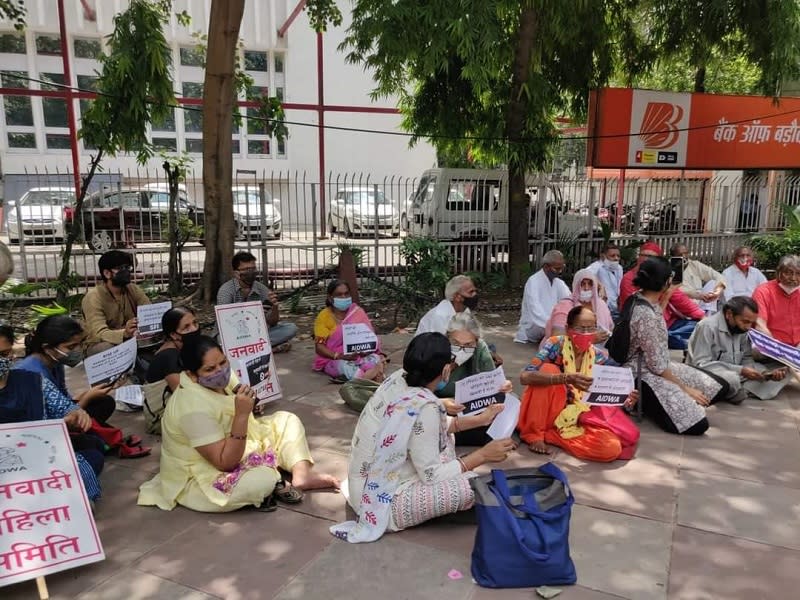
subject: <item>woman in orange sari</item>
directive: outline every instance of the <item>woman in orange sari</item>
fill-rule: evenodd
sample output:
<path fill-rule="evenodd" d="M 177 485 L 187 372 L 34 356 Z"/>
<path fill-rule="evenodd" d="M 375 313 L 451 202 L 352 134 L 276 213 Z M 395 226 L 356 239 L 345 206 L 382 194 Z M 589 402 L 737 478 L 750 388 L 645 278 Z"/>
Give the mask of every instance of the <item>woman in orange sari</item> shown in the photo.
<path fill-rule="evenodd" d="M 582 394 L 590 387 L 592 380 L 591 374 L 593 365 L 606 363 L 607 356 L 592 345 L 597 331 L 596 317 L 592 311 L 582 306 L 576 306 L 567 314 L 566 335 L 550 337 L 542 343 L 541 348 L 519 378 L 525 387 L 518 426 L 521 438 L 533 453 L 550 454 L 546 444 L 558 446 L 579 458 L 601 462 L 632 458 L 639 438 L 638 428 L 619 407 L 590 407 L 581 401 Z M 627 399 L 626 406 L 633 406 L 639 397 L 635 390 Z"/>

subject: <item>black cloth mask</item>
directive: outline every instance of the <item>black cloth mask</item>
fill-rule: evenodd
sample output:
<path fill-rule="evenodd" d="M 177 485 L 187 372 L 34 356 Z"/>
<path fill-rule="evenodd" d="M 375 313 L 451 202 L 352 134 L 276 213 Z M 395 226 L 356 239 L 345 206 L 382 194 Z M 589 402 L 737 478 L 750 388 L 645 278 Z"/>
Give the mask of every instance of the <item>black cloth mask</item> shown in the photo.
<path fill-rule="evenodd" d="M 477 308 L 479 301 L 479 296 L 476 292 L 476 294 L 470 297 L 463 297 L 463 303 L 465 307 L 473 311 Z"/>
<path fill-rule="evenodd" d="M 121 269 L 112 275 L 111 283 L 117 287 L 124 287 L 131 283 L 131 272 L 127 269 Z"/>

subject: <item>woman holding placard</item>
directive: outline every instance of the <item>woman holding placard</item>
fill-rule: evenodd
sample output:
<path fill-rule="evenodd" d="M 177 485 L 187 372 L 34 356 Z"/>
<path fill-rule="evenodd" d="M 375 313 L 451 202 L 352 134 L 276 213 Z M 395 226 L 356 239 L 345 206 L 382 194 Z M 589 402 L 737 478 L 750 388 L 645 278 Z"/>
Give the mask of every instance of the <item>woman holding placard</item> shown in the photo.
<path fill-rule="evenodd" d="M 146 375 L 146 382 L 153 383 L 164 380 L 173 393 L 178 386 L 182 369 L 180 361 L 180 351 L 186 341 L 200 335 L 199 326 L 196 315 L 190 307 L 181 306 L 171 308 L 163 314 L 161 321 L 165 341 L 151 360 Z"/>
<path fill-rule="evenodd" d="M 459 421 L 464 419 L 458 415 L 466 408 L 455 402 L 456 386 L 457 382 L 476 374 L 492 371 L 496 368 L 491 351 L 485 341 L 481 339 L 481 326 L 468 308 L 453 316 L 448 325 L 447 336 L 451 344 L 451 352 L 455 358 L 453 367 L 445 386 L 441 389 L 434 392 L 442 401 L 449 415 L 454 416 L 455 440 L 457 446 L 481 446 L 491 440 L 486 434 L 489 425 L 462 430 Z M 498 391 L 498 402 L 502 403 L 505 394 L 512 391 L 512 383 L 508 379 Z"/>
<path fill-rule="evenodd" d="M 597 324 L 594 312 L 582 306 L 577 306 L 569 311 L 566 321 L 566 335 L 551 337 L 545 340 L 519 378 L 526 388 L 523 394 L 519 423 L 520 436 L 532 452 L 549 455 L 547 444 L 558 446 L 579 458 L 601 462 L 633 458 L 639 437 L 638 428 L 619 407 L 591 407 L 580 400 L 592 384 L 592 366 L 605 363 L 608 357 L 594 347 Z M 639 396 L 634 390 L 626 400 L 626 406 L 633 407 Z"/>
<path fill-rule="evenodd" d="M 474 505 L 475 496 L 469 481 L 478 466 L 504 461 L 516 447 L 512 439 L 497 439 L 460 458 L 455 454 L 453 421 L 447 417 L 444 405 L 434 392 L 446 384 L 454 364 L 450 341 L 441 333 L 427 332 L 414 337 L 405 351 L 402 370 L 389 375 L 364 407 L 354 432 L 348 470 L 349 505 L 358 513 L 358 520 L 339 524 L 330 528 L 333 534 L 352 543 L 369 542 L 378 539 L 387 531 L 399 531 L 437 517 L 469 509 Z M 490 424 L 503 407 L 495 404 L 479 415 L 464 417 L 463 428 Z"/>
<path fill-rule="evenodd" d="M 355 379 L 362 379 L 380 382 L 384 377 L 385 360 L 380 351 L 380 344 L 370 320 L 365 311 L 352 301 L 351 293 L 348 282 L 334 280 L 327 287 L 326 307 L 318 314 L 314 326 L 314 330 L 316 357 L 312 368 L 316 371 L 322 371 L 334 379 L 344 381 Z M 366 351 L 353 351 L 346 347 L 345 325 L 357 325 L 362 325 L 361 329 L 371 331 L 374 337 L 374 348 Z"/>
<path fill-rule="evenodd" d="M 257 420 L 252 416 L 256 396 L 249 386 L 239 384 L 219 344 L 208 336 L 198 336 L 181 348 L 180 359 L 184 368 L 179 385 L 166 407 L 162 421 L 162 447 L 159 474 L 141 486 L 138 503 L 142 505 L 155 505 L 164 510 L 171 510 L 178 504 L 200 512 L 229 512 L 247 506 L 256 506 L 265 511 L 275 510 L 275 500 L 294 505 L 302 500 L 302 490 L 338 487 L 339 483 L 334 476 L 314 472 L 303 425 L 295 415 L 281 411 Z M 280 469 L 291 473 L 291 484 L 282 480 Z"/>

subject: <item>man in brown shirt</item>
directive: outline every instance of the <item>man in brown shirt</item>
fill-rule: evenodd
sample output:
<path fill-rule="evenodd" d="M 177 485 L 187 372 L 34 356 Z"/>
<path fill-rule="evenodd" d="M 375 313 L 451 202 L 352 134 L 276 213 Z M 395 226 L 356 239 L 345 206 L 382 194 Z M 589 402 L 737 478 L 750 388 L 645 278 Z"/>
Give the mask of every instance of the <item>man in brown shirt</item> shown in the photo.
<path fill-rule="evenodd" d="M 88 291 L 81 302 L 86 328 L 86 355 L 92 355 L 115 346 L 136 335 L 138 326 L 137 315 L 138 306 L 151 303 L 149 299 L 138 285 L 131 283 L 131 273 L 133 266 L 133 257 L 128 253 L 118 250 L 111 250 L 101 256 L 98 264 L 102 282 Z"/>

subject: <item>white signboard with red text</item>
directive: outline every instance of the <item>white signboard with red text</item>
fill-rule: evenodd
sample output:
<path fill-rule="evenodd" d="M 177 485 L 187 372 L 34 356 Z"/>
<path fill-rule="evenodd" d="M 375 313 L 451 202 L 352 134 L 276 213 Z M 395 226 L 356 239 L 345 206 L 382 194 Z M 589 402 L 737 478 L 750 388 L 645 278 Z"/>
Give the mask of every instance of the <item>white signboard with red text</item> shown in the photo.
<path fill-rule="evenodd" d="M 0 424 L 0 587 L 103 560 L 105 557 L 65 424 L 60 420 Z"/>
<path fill-rule="evenodd" d="M 255 390 L 259 405 L 279 399 L 282 395 L 274 362 L 264 310 L 262 303 L 257 301 L 215 306 L 221 345 L 240 381 L 249 385 Z"/>

